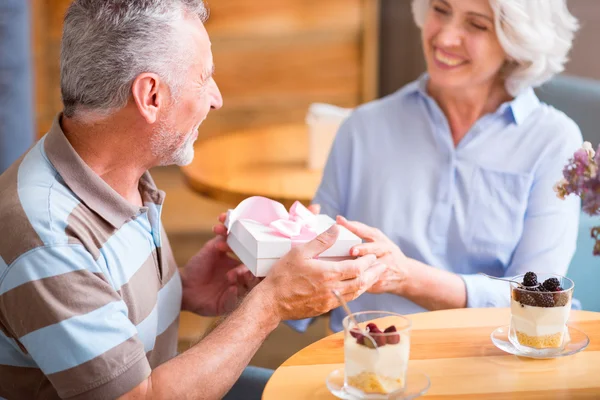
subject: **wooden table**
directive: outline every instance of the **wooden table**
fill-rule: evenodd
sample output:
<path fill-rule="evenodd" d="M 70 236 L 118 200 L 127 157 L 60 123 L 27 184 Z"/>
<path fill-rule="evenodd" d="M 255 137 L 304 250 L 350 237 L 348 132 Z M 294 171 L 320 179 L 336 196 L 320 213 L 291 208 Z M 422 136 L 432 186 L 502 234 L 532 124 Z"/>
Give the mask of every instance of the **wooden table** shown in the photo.
<path fill-rule="evenodd" d="M 571 356 L 548 360 L 537 360 L 510 355 L 496 348 L 491 342 L 490 335 L 495 328 L 509 324 L 509 309 L 461 309 L 414 314 L 409 317 L 413 323 L 409 369 L 425 373 L 430 377 L 431 386 L 424 399 L 545 399 L 600 399 L 600 313 L 573 310 L 568 324 L 584 332 L 590 337 L 590 344 L 586 350 Z M 324 383 L 330 371 L 343 367 L 343 333 L 337 333 L 312 344 L 294 355 L 278 368 L 268 383 L 263 395 L 263 400 L 334 399 Z"/>
<path fill-rule="evenodd" d="M 247 197 L 257 195 L 268 197 L 282 203 L 288 207 L 297 199 L 308 205 L 315 193 L 322 175 L 322 170 L 311 170 L 307 168 L 308 144 L 308 135 L 306 125 L 285 125 L 275 127 L 241 131 L 225 135 L 198 140 L 195 147 L 196 151 L 193 163 L 182 168 L 188 183 L 194 190 L 210 198 L 235 205 Z"/>

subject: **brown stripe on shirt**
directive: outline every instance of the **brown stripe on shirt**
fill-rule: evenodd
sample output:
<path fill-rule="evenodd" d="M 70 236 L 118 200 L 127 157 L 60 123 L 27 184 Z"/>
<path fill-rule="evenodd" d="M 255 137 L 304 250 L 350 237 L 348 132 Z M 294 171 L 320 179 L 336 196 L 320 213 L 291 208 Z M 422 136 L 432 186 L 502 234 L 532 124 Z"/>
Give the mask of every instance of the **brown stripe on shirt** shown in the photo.
<path fill-rule="evenodd" d="M 96 213 L 83 204 L 79 203 L 73 210 L 67 219 L 67 226 L 65 231 L 69 238 L 69 243 L 81 243 L 93 257 L 96 261 L 100 256 L 100 249 L 105 242 L 118 230 Z"/>
<path fill-rule="evenodd" d="M 161 247 L 156 249 L 158 254 L 162 269 L 162 278 L 163 286 L 167 284 L 176 272 L 178 267 L 173 254 L 170 244 L 169 240 L 164 229 L 161 224 Z"/>
<path fill-rule="evenodd" d="M 18 195 L 17 179 L 18 175 L 18 170 L 24 157 L 24 155 L 0 176 L 0 220 L 3 226 L 11 229 L 10 235 L 5 231 L 0 242 L 0 255 L 6 264 L 10 264 L 18 257 L 25 252 L 43 245 L 42 241 L 30 222 L 23 208 Z"/>
<path fill-rule="evenodd" d="M 8 399 L 40 399 L 49 400 L 60 399 L 57 393 L 40 369 L 36 368 L 10 366 L 6 365 L 0 365 L 0 375 L 3 379 L 0 382 L 0 397 Z"/>
<path fill-rule="evenodd" d="M 136 325 L 143 321 L 152 311 L 157 303 L 158 295 L 160 288 L 160 282 L 158 276 L 156 261 L 155 262 L 156 254 L 154 251 L 135 273 L 126 284 L 123 285 L 120 290 L 121 296 L 127 306 L 129 311 L 128 316 L 131 322 Z"/>
<path fill-rule="evenodd" d="M 8 325 L 15 336 L 19 338 L 29 333 L 72 317 L 89 313 L 109 303 L 121 300 L 110 284 L 105 279 L 103 275 L 85 270 L 79 270 L 55 276 L 28 282 L 0 295 L 0 314 L 9 316 Z"/>
<path fill-rule="evenodd" d="M 173 358 L 177 355 L 178 332 L 179 324 L 179 315 L 174 322 L 161 334 L 157 336 L 153 350 L 152 350 L 147 353 L 147 357 L 153 369 Z"/>
<path fill-rule="evenodd" d="M 150 173 L 147 170 L 141 177 L 139 183 L 139 187 L 143 202 L 145 204 L 149 202 L 154 204 L 161 205 L 164 203 L 165 196 L 165 192 L 157 188 L 155 183 Z"/>
<path fill-rule="evenodd" d="M 62 397 L 67 398 L 80 398 L 76 395 L 82 394 L 81 399 L 105 398 L 115 398 L 133 389 L 151 374 L 151 370 L 144 352 L 144 346 L 136 335 L 99 356 L 76 367 L 48 375 L 49 379 Z M 85 387 L 73 388 L 73 382 L 89 382 Z M 94 377 L 103 377 L 101 381 L 94 380 Z M 110 385 L 103 387 L 110 380 Z"/>

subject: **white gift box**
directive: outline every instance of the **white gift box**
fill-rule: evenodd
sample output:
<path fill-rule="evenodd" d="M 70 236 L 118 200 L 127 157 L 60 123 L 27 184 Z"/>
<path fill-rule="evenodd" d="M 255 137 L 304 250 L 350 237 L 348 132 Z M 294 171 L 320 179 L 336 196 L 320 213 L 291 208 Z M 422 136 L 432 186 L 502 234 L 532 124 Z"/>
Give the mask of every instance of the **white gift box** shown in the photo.
<path fill-rule="evenodd" d="M 228 245 L 240 260 L 256 277 L 264 277 L 276 261 L 290 251 L 292 247 L 311 241 L 307 239 L 298 239 L 290 238 L 280 234 L 277 230 L 270 226 L 250 219 L 237 219 L 233 223 L 225 222 L 229 229 L 229 234 L 227 240 Z M 339 230 L 337 241 L 333 245 L 318 256 L 319 259 L 328 260 L 340 260 L 352 258 L 349 253 L 352 247 L 363 242 L 360 238 L 342 226 L 338 226 Z M 326 214 L 315 215 L 311 229 L 317 234 L 324 232 L 336 222 Z"/>

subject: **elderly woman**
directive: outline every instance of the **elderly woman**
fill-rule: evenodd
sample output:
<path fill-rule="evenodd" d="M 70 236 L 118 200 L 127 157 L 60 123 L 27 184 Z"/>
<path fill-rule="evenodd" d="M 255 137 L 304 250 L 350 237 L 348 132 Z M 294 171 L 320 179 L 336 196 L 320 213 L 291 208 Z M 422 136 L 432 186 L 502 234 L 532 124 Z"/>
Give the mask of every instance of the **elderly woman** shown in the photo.
<path fill-rule="evenodd" d="M 575 249 L 580 208 L 577 200 L 559 201 L 553 192 L 553 186 L 561 177 L 561 170 L 570 155 L 581 145 L 582 137 L 577 125 L 563 113 L 539 101 L 532 89 L 562 71 L 578 24 L 567 8 L 564 0 L 412 0 L 414 18 L 421 30 L 427 73 L 390 96 L 359 107 L 339 129 L 314 202 L 320 204 L 324 213 L 338 217 L 338 222 L 358 234 L 366 242 L 352 249 L 353 255 L 375 253 L 388 267 L 386 274 L 371 291 L 349 304 L 353 311 L 372 309 L 408 313 L 463 307 L 503 307 L 509 305 L 509 289 L 505 283 L 491 280 L 476 273 L 481 272 L 496 276 L 514 276 L 531 270 L 565 274 Z M 338 308 L 331 313 L 331 329 L 340 331 L 344 311 Z M 290 323 L 301 331 L 309 324 L 308 319 Z"/>

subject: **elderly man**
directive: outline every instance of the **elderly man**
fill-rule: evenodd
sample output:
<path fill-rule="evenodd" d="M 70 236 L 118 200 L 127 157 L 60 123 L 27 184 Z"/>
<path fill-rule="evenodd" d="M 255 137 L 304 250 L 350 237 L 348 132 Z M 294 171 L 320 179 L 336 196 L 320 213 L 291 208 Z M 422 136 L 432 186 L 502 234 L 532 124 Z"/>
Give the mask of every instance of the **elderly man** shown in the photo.
<path fill-rule="evenodd" d="M 336 263 L 319 260 L 315 258 L 335 242 L 338 228 L 334 227 L 308 244 L 296 248 L 279 261 L 264 280 L 256 282 L 247 270 L 226 256 L 227 246 L 221 235 L 207 243 L 179 273 L 159 218 L 165 194 L 156 188 L 147 170 L 153 166 L 190 163 L 198 127 L 211 109 L 221 108 L 222 99 L 212 75 L 214 70 L 209 38 L 203 24 L 208 14 L 201 0 L 75 0 L 66 13 L 61 58 L 61 88 L 65 110 L 57 117 L 49 133 L 0 177 L 0 219 L 5 230 L 0 240 L 0 397 L 11 399 L 216 399 L 228 394 L 265 338 L 283 320 L 313 317 L 338 305 L 330 291 L 337 288 L 348 301 L 357 297 L 378 279 L 385 268 L 372 255 Z M 181 309 L 204 315 L 230 313 L 215 330 L 184 354 L 176 355 L 178 317 Z M 240 398 L 256 398 L 246 388 Z"/>

